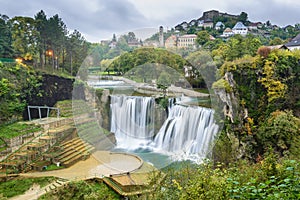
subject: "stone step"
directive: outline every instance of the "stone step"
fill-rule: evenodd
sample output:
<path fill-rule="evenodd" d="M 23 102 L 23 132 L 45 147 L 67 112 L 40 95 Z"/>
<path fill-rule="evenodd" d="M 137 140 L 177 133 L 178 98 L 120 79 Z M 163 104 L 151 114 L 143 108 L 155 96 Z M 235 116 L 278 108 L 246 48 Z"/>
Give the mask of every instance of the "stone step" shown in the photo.
<path fill-rule="evenodd" d="M 63 166 L 64 164 L 67 168 L 68 167 L 72 165 L 83 158 L 85 156 L 81 154 L 79 154 L 77 155 L 71 159 L 67 161 L 63 162 Z"/>
<path fill-rule="evenodd" d="M 81 152 L 86 151 L 86 148 L 84 144 L 76 148 L 72 149 L 67 152 L 64 153 L 57 157 L 58 160 L 63 160 L 63 159 L 68 157 L 77 152 Z"/>
<path fill-rule="evenodd" d="M 63 157 L 60 159 L 59 158 L 60 162 L 64 163 L 79 155 L 83 155 L 84 153 L 84 151 L 75 151 L 73 152 L 67 156 Z"/>

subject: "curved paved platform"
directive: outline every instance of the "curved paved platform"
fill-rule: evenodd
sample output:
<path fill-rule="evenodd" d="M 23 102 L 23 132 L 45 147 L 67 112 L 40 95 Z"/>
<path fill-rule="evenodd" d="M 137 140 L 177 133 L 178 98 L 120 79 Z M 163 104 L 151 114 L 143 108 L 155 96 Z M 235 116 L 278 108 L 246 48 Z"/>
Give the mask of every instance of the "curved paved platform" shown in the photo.
<path fill-rule="evenodd" d="M 141 159 L 137 156 L 131 154 L 115 152 L 99 151 L 97 151 L 91 155 L 101 163 L 103 164 L 98 166 L 93 171 L 97 174 L 102 172 L 104 168 L 109 169 L 111 173 L 109 175 L 121 174 L 131 172 L 140 168 L 143 164 L 143 160 Z"/>
<path fill-rule="evenodd" d="M 143 165 L 143 161 L 138 157 L 134 155 L 123 153 L 114 153 L 106 151 L 95 151 L 87 160 L 81 161 L 75 164 L 68 168 L 58 170 L 41 172 L 36 172 L 21 174 L 23 176 L 39 177 L 46 176 L 53 176 L 65 179 L 72 180 L 83 180 L 96 177 L 101 177 L 131 172 L 138 169 Z"/>

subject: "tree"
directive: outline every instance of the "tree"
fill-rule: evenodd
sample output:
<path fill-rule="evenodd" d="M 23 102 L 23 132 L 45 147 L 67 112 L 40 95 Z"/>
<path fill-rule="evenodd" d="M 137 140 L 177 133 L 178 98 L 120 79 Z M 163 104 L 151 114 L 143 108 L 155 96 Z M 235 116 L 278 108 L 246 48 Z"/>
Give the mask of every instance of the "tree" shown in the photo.
<path fill-rule="evenodd" d="M 49 35 L 49 40 L 47 43 L 47 49 L 51 49 L 53 53 L 52 58 L 52 64 L 53 68 L 57 68 L 59 61 L 60 63 L 61 59 L 63 64 L 65 62 L 64 51 L 66 47 L 67 37 L 68 33 L 66 25 L 64 23 L 60 17 L 57 14 L 49 18 L 47 28 L 47 32 Z M 56 64 L 53 63 L 55 62 Z"/>
<path fill-rule="evenodd" d="M 70 75 L 75 75 L 85 58 L 86 58 L 88 50 L 88 44 L 85 40 L 84 38 L 79 31 L 75 30 L 74 29 L 73 33 L 68 36 L 67 41 L 67 59 L 69 64 L 67 68 L 67 70 L 72 74 Z"/>
<path fill-rule="evenodd" d="M 37 46 L 39 54 L 39 62 L 41 67 L 44 67 L 46 61 L 45 59 L 45 55 L 47 43 L 48 38 L 47 23 L 48 23 L 46 15 L 42 9 L 41 11 L 36 14 L 35 17 L 36 24 L 36 28 L 39 33 L 38 43 Z"/>
<path fill-rule="evenodd" d="M 131 41 L 132 41 L 136 40 L 136 36 L 135 36 L 134 32 L 129 32 L 128 35 L 128 39 L 126 40 Z"/>
<path fill-rule="evenodd" d="M 12 39 L 11 30 L 10 24 L 8 20 L 10 19 L 5 15 L 0 15 L 1 19 L 0 17 L 0 57 L 9 58 L 13 57 Z"/>
<path fill-rule="evenodd" d="M 27 17 L 15 17 L 10 20 L 10 21 L 12 25 L 12 44 L 13 48 L 16 53 L 17 56 L 21 56 L 22 57 L 26 60 L 32 60 L 36 59 L 37 53 L 37 45 L 39 34 L 39 33 L 36 28 L 35 20 L 33 18 Z"/>
<path fill-rule="evenodd" d="M 199 45 L 203 46 L 204 44 L 210 40 L 210 36 L 208 32 L 209 31 L 203 30 L 205 31 L 201 31 L 197 33 L 197 37 L 196 41 Z"/>
<path fill-rule="evenodd" d="M 244 12 L 241 12 L 241 13 L 238 18 L 238 20 L 242 22 L 244 24 L 246 24 L 248 19 L 248 14 Z"/>
<path fill-rule="evenodd" d="M 158 78 L 157 81 L 157 88 L 162 89 L 163 91 L 164 96 L 166 96 L 166 92 L 167 88 L 171 85 L 171 79 L 170 74 L 166 73 L 167 72 L 162 72 Z"/>
<path fill-rule="evenodd" d="M 270 40 L 269 45 L 280 45 L 284 43 L 284 41 L 278 37 L 273 38 L 275 39 Z"/>
<path fill-rule="evenodd" d="M 264 150 L 269 146 L 273 148 L 277 151 L 283 154 L 283 152 L 289 150 L 292 146 L 292 150 L 296 150 L 298 151 L 300 143 L 299 144 L 300 135 L 299 137 L 300 120 L 294 116 L 293 117 L 292 111 L 275 111 L 270 115 L 260 127 L 257 136 L 257 138 L 261 147 L 266 148 L 262 150 Z M 295 151 L 290 153 L 296 153 Z"/>

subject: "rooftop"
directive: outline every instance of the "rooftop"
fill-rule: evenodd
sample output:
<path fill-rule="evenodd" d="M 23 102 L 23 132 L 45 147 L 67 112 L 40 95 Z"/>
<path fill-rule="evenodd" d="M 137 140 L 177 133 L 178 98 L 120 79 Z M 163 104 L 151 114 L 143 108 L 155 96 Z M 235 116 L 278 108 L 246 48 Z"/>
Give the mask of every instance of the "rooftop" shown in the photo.
<path fill-rule="evenodd" d="M 289 42 L 284 45 L 287 47 L 296 46 L 300 46 L 300 34 L 299 34 Z"/>
<path fill-rule="evenodd" d="M 241 22 L 237 22 L 233 28 L 234 29 L 247 29 L 247 27 Z"/>

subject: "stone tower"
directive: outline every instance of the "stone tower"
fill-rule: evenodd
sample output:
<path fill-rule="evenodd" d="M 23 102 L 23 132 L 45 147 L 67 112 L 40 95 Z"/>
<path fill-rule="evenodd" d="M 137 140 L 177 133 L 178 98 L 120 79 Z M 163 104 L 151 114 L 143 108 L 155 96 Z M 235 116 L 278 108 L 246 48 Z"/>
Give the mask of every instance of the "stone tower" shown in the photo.
<path fill-rule="evenodd" d="M 163 26 L 160 26 L 159 29 L 159 45 L 160 47 L 164 47 L 164 39 L 163 30 Z"/>

